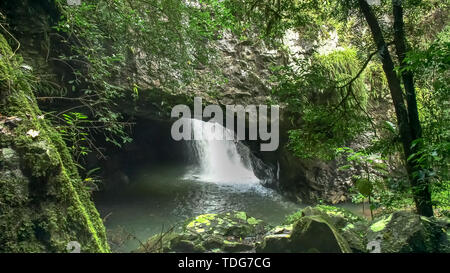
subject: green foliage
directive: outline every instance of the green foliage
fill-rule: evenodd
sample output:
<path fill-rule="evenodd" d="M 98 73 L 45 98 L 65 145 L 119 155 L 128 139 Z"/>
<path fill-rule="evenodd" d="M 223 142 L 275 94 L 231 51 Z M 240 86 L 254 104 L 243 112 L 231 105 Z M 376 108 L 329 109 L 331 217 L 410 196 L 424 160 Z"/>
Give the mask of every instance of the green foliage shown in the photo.
<path fill-rule="evenodd" d="M 359 193 L 361 193 L 363 196 L 368 197 L 372 195 L 373 191 L 373 186 L 369 179 L 361 178 L 357 180 L 356 179 L 355 185 Z"/>
<path fill-rule="evenodd" d="M 363 131 L 367 124 L 367 117 L 365 111 L 367 103 L 367 93 L 364 81 L 364 74 L 353 80 L 361 66 L 358 60 L 355 51 L 351 49 L 334 51 L 327 55 L 315 55 L 309 60 L 299 61 L 295 67 L 280 67 L 273 69 L 277 74 L 276 80 L 279 84 L 273 93 L 279 100 L 287 103 L 288 110 L 292 113 L 293 118 L 300 119 L 299 129 L 294 129 L 289 132 L 289 142 L 288 147 L 298 156 L 304 158 L 316 157 L 326 159 L 334 158 L 334 149 L 343 145 Z"/>
<path fill-rule="evenodd" d="M 82 243 L 82 252 L 109 252 L 104 226 L 88 192 L 82 186 L 77 169 L 60 135 L 43 116 L 37 105 L 36 99 L 33 93 L 32 85 L 34 78 L 29 71 L 22 68 L 24 64 L 21 57 L 12 52 L 4 37 L 0 34 L 0 107 L 2 115 L 20 117 L 20 122 L 10 131 L 1 131 L 0 136 L 0 148 L 5 148 L 17 154 L 18 161 L 14 167 L 10 166 L 0 172 L 0 202 L 2 206 L 0 217 L 0 243 L 3 252 L 65 252 L 67 242 L 76 240 Z M 39 190 L 31 192 L 32 183 L 46 182 L 47 187 L 41 187 L 34 185 Z M 31 128 L 40 133 L 34 138 L 30 137 L 25 134 Z"/>
<path fill-rule="evenodd" d="M 82 131 L 83 123 L 89 122 L 88 117 L 82 113 L 74 112 L 70 112 L 62 115 L 64 120 L 66 124 L 62 126 L 58 126 L 59 131 L 61 135 L 66 142 L 71 144 L 71 146 L 68 146 L 69 149 L 74 156 L 77 162 L 80 156 L 86 155 L 91 151 L 86 143 L 87 141 L 88 133 Z"/>
<path fill-rule="evenodd" d="M 415 81 L 420 120 L 423 128 L 423 139 L 418 140 L 420 151 L 412 156 L 419 162 L 419 171 L 414 174 L 421 180 L 428 179 L 431 183 L 434 201 L 448 207 L 449 163 L 449 91 L 449 31 L 448 23 L 450 6 L 448 1 L 430 0 L 423 1 L 407 0 L 401 2 L 404 14 L 405 32 L 408 42 L 405 68 L 413 72 Z M 289 68 L 280 69 L 282 76 L 275 80 L 281 83 L 281 90 L 277 94 L 280 102 L 286 102 L 292 112 L 292 124 L 298 128 L 291 131 L 289 146 L 297 156 L 331 158 L 330 149 L 345 145 L 345 141 L 360 133 L 355 128 L 363 128 L 364 121 L 358 126 L 350 121 L 358 119 L 351 115 L 345 117 L 346 123 L 339 121 L 339 112 L 331 111 L 328 107 L 333 100 L 318 103 L 305 90 L 315 90 L 311 86 L 321 89 L 322 84 L 329 85 L 329 77 L 338 81 L 345 77 L 341 77 L 336 73 L 324 77 L 309 59 L 303 58 L 295 69 Z M 352 46 L 365 56 L 373 51 L 374 45 L 371 31 L 367 31 L 367 24 L 358 7 L 358 1 L 352 0 L 329 1 L 307 0 L 305 1 L 291 1 L 287 4 L 282 1 L 259 1 L 255 5 L 254 20 L 265 22 L 268 30 L 272 30 L 273 35 L 268 37 L 281 37 L 286 29 L 296 29 L 302 34 L 305 29 L 314 29 L 311 41 L 317 41 L 324 37 L 324 30 L 337 30 L 339 37 L 339 45 L 345 47 Z M 380 129 L 381 133 L 369 148 L 368 153 L 380 153 L 384 156 L 388 155 L 393 156 L 400 154 L 402 150 L 397 130 L 390 122 L 388 117 L 384 117 L 385 122 Z M 379 62 L 372 61 L 367 67 L 365 73 L 365 81 L 370 91 L 368 95 L 372 102 L 385 103 L 388 88 L 384 72 Z M 372 11 L 380 26 L 385 42 L 394 41 L 394 29 L 391 20 L 381 20 L 393 14 L 392 1 L 381 1 L 381 5 L 371 5 Z M 370 188 L 366 180 L 359 180 L 359 189 L 367 195 Z M 383 202 L 392 204 L 391 192 L 396 197 L 398 192 L 387 191 Z M 391 177 L 393 181 L 402 181 L 406 178 L 401 179 Z M 392 186 L 404 184 L 395 182 Z M 408 196 L 401 200 L 411 200 Z M 300 20 L 305 17 L 310 20 Z"/>
<path fill-rule="evenodd" d="M 349 164 L 342 166 L 338 169 L 343 170 L 353 167 L 358 170 L 358 174 L 353 176 L 354 183 L 352 201 L 356 203 L 364 202 L 369 197 L 370 209 L 381 208 L 388 211 L 395 209 L 403 208 L 412 204 L 411 192 L 405 176 L 394 179 L 392 173 L 389 177 L 388 167 L 386 163 L 386 159 L 376 154 L 372 154 L 365 151 L 356 151 L 347 147 L 343 147 L 336 150 L 337 154 L 343 157 Z"/>
<path fill-rule="evenodd" d="M 415 174 L 421 179 L 428 179 L 431 185 L 432 197 L 435 206 L 447 210 L 450 206 L 450 178 L 449 174 L 450 164 L 450 86 L 450 26 L 447 25 L 442 32 L 438 34 L 435 41 L 431 42 L 429 46 L 423 50 L 414 50 L 409 52 L 405 60 L 406 64 L 405 69 L 414 72 L 417 77 L 416 86 L 419 112 L 419 116 L 422 124 L 422 138 L 412 144 L 421 148 L 416 154 L 412 155 L 423 169 Z"/>
<path fill-rule="evenodd" d="M 298 210 L 298 211 L 289 215 L 287 215 L 283 223 L 285 225 L 293 224 L 299 220 L 303 215 L 301 210 Z"/>
<path fill-rule="evenodd" d="M 153 83 L 157 81 L 159 86 L 164 87 L 157 92 L 173 92 L 189 84 L 194 77 L 196 68 L 207 64 L 214 52 L 209 43 L 220 27 L 231 27 L 232 17 L 223 4 L 217 1 L 205 1 L 208 5 L 202 4 L 202 8 L 182 1 L 170 0 L 163 1 L 153 0 L 128 1 L 124 0 L 111 1 L 107 0 L 85 0 L 78 6 L 69 6 L 62 0 L 56 1 L 62 17 L 55 29 L 62 38 L 62 43 L 67 44 L 68 50 L 61 50 L 58 60 L 71 70 L 73 78 L 68 80 L 67 85 L 68 92 L 57 95 L 67 96 L 81 104 L 74 106 L 87 117 L 83 122 L 85 130 L 75 133 L 79 136 L 88 133 L 92 140 L 92 134 L 104 135 L 105 140 L 119 146 L 131 140 L 125 130 L 128 125 L 120 109 L 122 101 L 131 99 L 136 101 L 142 93 L 154 88 Z M 80 141 L 70 136 L 71 143 Z"/>

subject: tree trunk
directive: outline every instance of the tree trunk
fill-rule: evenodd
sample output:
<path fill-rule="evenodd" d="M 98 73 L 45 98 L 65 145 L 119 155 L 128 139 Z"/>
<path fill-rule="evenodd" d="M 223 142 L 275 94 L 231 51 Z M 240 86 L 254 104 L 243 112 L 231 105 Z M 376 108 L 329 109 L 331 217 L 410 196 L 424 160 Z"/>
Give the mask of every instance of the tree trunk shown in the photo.
<path fill-rule="evenodd" d="M 405 88 L 406 94 L 406 98 L 408 110 L 409 121 L 414 139 L 421 138 L 422 132 L 420 123 L 418 113 L 414 81 L 413 73 L 410 71 L 403 71 L 402 74 L 403 83 Z M 394 26 L 394 39 L 396 50 L 397 55 L 401 68 L 404 68 L 405 65 L 404 60 L 406 56 L 407 49 L 404 28 L 402 0 L 393 0 Z"/>
<path fill-rule="evenodd" d="M 402 71 L 402 77 L 406 95 L 409 121 L 412 137 L 415 140 L 422 138 L 422 130 L 419 118 L 414 81 L 414 77 L 412 71 Z M 394 40 L 398 59 L 401 68 L 404 68 L 405 64 L 404 62 L 406 55 L 407 49 L 403 17 L 403 13 L 402 0 L 393 0 L 394 28 Z M 412 178 L 411 183 L 415 188 L 421 198 L 419 201 L 424 203 L 423 205 L 419 205 L 418 210 L 421 215 L 432 216 L 433 212 L 431 202 L 431 195 L 429 187 L 428 180 L 426 176 L 421 180 L 419 180 L 417 175 Z M 420 166 L 416 162 L 417 159 L 414 157 L 410 159 L 411 168 L 412 168 L 414 172 L 423 171 Z M 411 148 L 411 152 L 415 154 L 420 150 L 421 144 L 419 141 L 415 146 Z"/>
<path fill-rule="evenodd" d="M 413 141 L 417 139 L 420 134 L 420 123 L 418 119 L 416 98 L 415 92 L 407 94 L 408 110 L 406 108 L 400 81 L 396 74 L 394 64 L 385 41 L 378 21 L 366 0 L 358 0 L 360 9 L 368 24 L 372 34 L 375 43 L 379 51 L 383 67 L 388 83 L 395 110 L 403 148 L 409 180 L 411 184 L 416 207 L 419 214 L 427 216 L 432 216 L 433 212 L 431 204 L 431 197 L 429 189 L 426 183 L 421 183 L 416 174 L 420 169 L 415 162 L 415 160 L 408 160 L 409 157 L 414 154 L 416 149 L 411 148 Z M 403 19 L 401 22 L 397 21 L 395 26 L 399 28 L 396 34 L 396 42 L 399 42 L 400 50 L 396 45 L 397 53 L 402 53 L 403 59 L 406 52 L 404 40 Z M 407 91 L 414 88 L 412 73 L 406 76 Z M 412 125 L 410 122 L 410 115 L 412 115 Z M 396 7 L 395 13 L 400 13 Z M 398 33 L 401 36 L 397 37 Z"/>

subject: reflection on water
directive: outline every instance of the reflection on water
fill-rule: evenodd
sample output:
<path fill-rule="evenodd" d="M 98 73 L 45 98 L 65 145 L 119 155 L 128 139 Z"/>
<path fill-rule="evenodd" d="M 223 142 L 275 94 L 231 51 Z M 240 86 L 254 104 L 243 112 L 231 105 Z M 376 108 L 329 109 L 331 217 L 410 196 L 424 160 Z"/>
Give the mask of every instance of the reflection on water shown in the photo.
<path fill-rule="evenodd" d="M 256 183 L 247 184 L 203 182 L 185 178 L 186 168 L 162 167 L 157 168 L 145 167 L 139 169 L 130 177 L 131 185 L 116 192 L 105 192 L 96 194 L 95 202 L 102 217 L 107 216 L 105 223 L 107 229 L 116 229 L 120 227 L 136 236 L 139 240 L 144 241 L 150 236 L 177 223 L 195 215 L 207 213 L 218 213 L 233 210 L 240 210 L 245 211 L 251 216 L 262 219 L 271 224 L 278 224 L 283 221 L 284 217 L 300 208 L 300 206 L 288 201 L 272 190 L 263 187 Z M 137 241 L 130 241 L 119 251 L 128 251 L 134 249 L 139 245 Z"/>

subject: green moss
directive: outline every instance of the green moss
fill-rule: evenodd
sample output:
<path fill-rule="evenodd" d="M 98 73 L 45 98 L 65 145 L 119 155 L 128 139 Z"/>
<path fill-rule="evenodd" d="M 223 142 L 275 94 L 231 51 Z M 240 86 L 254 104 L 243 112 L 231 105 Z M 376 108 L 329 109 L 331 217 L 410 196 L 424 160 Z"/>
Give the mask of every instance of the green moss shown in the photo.
<path fill-rule="evenodd" d="M 294 213 L 287 216 L 283 222 L 283 224 L 287 225 L 292 224 L 298 221 L 302 216 L 302 210 L 298 210 L 298 211 Z"/>
<path fill-rule="evenodd" d="M 335 226 L 330 223 L 323 217 L 319 215 L 313 215 L 311 216 L 306 216 L 304 217 L 294 225 L 293 230 L 291 237 L 293 238 L 298 237 L 302 238 L 301 237 L 309 228 L 313 221 L 324 224 L 326 224 L 333 234 L 334 237 L 342 253 L 351 253 L 352 251 L 348 243 L 338 231 Z"/>
<path fill-rule="evenodd" d="M 233 246 L 239 244 L 237 242 L 233 242 L 226 240 L 225 240 L 222 242 L 226 245 L 232 245 Z"/>
<path fill-rule="evenodd" d="M 38 107 L 32 90 L 31 81 L 32 76 L 21 70 L 20 66 L 22 61 L 19 56 L 13 54 L 4 37 L 0 34 L 0 81 L 1 115 L 6 116 L 16 116 L 21 119 L 9 134 L 0 133 L 0 148 L 12 150 L 21 159 L 17 166 L 7 166 L 0 169 L 0 203 L 4 204 L 0 220 L 0 252 L 66 252 L 66 244 L 71 241 L 78 241 L 81 245 L 81 252 L 110 252 L 103 223 L 91 199 L 90 194 L 83 185 L 71 156 L 61 137 L 47 120 L 38 118 L 42 114 Z M 33 138 L 25 133 L 31 129 L 39 131 L 39 135 Z"/>
<path fill-rule="evenodd" d="M 345 209 L 337 207 L 325 205 L 319 205 L 315 207 L 329 215 L 342 217 L 348 221 L 353 222 L 364 221 L 364 219 Z"/>
<path fill-rule="evenodd" d="M 344 230 L 350 230 L 355 228 L 355 226 L 354 225 L 350 223 L 351 224 L 347 224 L 343 229 Z"/>
<path fill-rule="evenodd" d="M 246 213 L 241 211 L 242 212 L 236 212 L 235 215 L 236 218 L 246 221 L 247 220 L 247 216 Z"/>
<path fill-rule="evenodd" d="M 263 221 L 252 217 L 248 217 L 245 212 L 239 212 L 234 211 L 230 212 L 217 214 L 207 214 L 196 216 L 185 221 L 180 233 L 176 237 L 178 241 L 174 245 L 170 245 L 164 252 L 185 252 L 189 247 L 192 251 L 196 251 L 200 248 L 195 248 L 192 246 L 202 246 L 208 252 L 215 252 L 218 248 L 222 252 L 234 252 L 247 251 L 255 248 L 255 239 L 263 236 L 267 230 Z M 193 244 L 179 243 L 180 240 L 188 240 Z"/>
<path fill-rule="evenodd" d="M 202 214 L 204 215 L 200 215 L 194 218 L 194 220 L 190 221 L 188 225 L 186 226 L 189 228 L 193 228 L 204 225 L 209 226 L 211 225 L 211 220 L 215 219 L 217 215 L 215 214 Z"/>
<path fill-rule="evenodd" d="M 342 218 L 347 222 L 354 223 L 366 220 L 345 209 L 337 207 L 326 205 L 318 205 L 314 207 L 308 207 L 298 211 L 292 214 L 287 216 L 282 224 L 292 224 L 296 222 L 305 215 L 316 214 L 324 215 L 324 216 L 332 218 Z"/>
<path fill-rule="evenodd" d="M 266 239 L 280 239 L 284 238 L 288 239 L 292 236 L 291 235 L 290 233 L 287 233 L 283 234 L 271 234 L 264 237 Z"/>
<path fill-rule="evenodd" d="M 251 225 L 257 225 L 263 221 L 261 220 L 259 220 L 253 217 L 251 217 L 247 219 L 247 223 Z"/>
<path fill-rule="evenodd" d="M 384 218 L 374 223 L 370 226 L 370 228 L 373 232 L 377 232 L 381 231 L 386 228 L 387 223 L 389 223 L 392 217 L 392 213 L 389 217 Z"/>

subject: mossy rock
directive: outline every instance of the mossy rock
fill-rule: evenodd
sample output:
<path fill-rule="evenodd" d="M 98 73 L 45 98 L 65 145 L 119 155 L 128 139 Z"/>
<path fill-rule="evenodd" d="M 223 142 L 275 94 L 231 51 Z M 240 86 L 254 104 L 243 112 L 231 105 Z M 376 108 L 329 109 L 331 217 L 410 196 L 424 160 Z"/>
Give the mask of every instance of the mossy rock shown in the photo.
<path fill-rule="evenodd" d="M 257 252 L 276 253 L 287 253 L 291 252 L 290 241 L 293 225 L 284 225 L 280 226 L 277 226 L 269 231 L 264 237 L 262 241 L 257 248 Z"/>
<path fill-rule="evenodd" d="M 228 213 L 216 214 L 205 214 L 197 216 L 188 220 L 185 229 L 188 232 L 196 234 L 206 234 L 227 236 L 231 236 L 239 238 L 254 237 L 263 232 L 265 232 L 265 226 L 263 222 L 252 217 L 247 216 L 246 212 L 226 212 Z"/>
<path fill-rule="evenodd" d="M 318 215 L 313 215 L 311 216 L 303 216 L 298 222 L 294 224 L 291 237 L 292 247 L 295 252 L 312 252 L 329 253 L 350 253 L 352 252 L 347 242 L 333 225 L 323 217 Z"/>
<path fill-rule="evenodd" d="M 1 206 L 0 221 L 0 252 L 67 252 L 68 242 L 77 241 L 81 246 L 81 252 L 109 252 L 104 225 L 91 199 L 90 192 L 81 180 L 74 162 L 61 136 L 40 111 L 33 92 L 30 72 L 24 71 L 21 67 L 23 62 L 19 55 L 12 52 L 4 37 L 0 33 L 0 118 L 14 120 L 14 123 L 2 123 L 0 130 L 0 202 Z"/>
<path fill-rule="evenodd" d="M 314 207 L 307 207 L 287 217 L 286 223 L 295 223 L 302 218 L 306 216 L 320 216 L 333 226 L 347 242 L 353 252 L 366 252 L 366 244 L 365 237 L 368 225 L 369 225 L 368 221 L 364 218 L 360 217 L 345 209 L 326 205 L 319 205 Z"/>
<path fill-rule="evenodd" d="M 196 241 L 189 240 L 188 238 L 184 238 L 184 236 L 180 236 L 173 238 L 170 242 L 170 251 L 181 253 L 199 253 L 206 252 L 206 249 L 200 244 L 196 243 Z"/>
<path fill-rule="evenodd" d="M 141 247 L 137 252 L 174 252 L 178 253 L 213 252 L 224 252 L 228 253 L 237 252 L 254 252 L 258 239 L 262 237 L 267 231 L 265 224 L 260 220 L 249 216 L 244 212 L 237 212 L 236 211 L 218 214 L 204 214 L 188 219 L 184 224 L 181 232 L 174 232 L 169 235 L 165 235 L 164 241 L 160 239 L 160 235 L 156 235 L 150 238 L 145 245 L 145 247 Z"/>
<path fill-rule="evenodd" d="M 283 226 L 277 227 L 269 232 L 264 238 L 261 244 L 257 249 L 257 252 L 266 252 L 299 253 L 351 253 L 352 251 L 347 242 L 335 227 L 324 217 L 320 215 L 313 215 L 309 216 L 303 216 L 291 226 Z"/>
<path fill-rule="evenodd" d="M 321 215 L 328 219 L 334 226 L 340 229 L 343 228 L 349 224 L 355 224 L 359 222 L 367 222 L 367 220 L 345 209 L 332 206 L 324 205 L 320 205 L 313 207 L 307 207 L 301 211 L 303 216 L 317 215 Z"/>
<path fill-rule="evenodd" d="M 367 242 L 376 242 L 380 246 L 379 251 L 383 253 L 426 253 L 439 252 L 440 242 L 441 239 L 445 233 L 442 228 L 434 219 L 420 216 L 410 211 L 397 211 L 389 215 L 384 216 L 374 220 L 371 224 L 368 230 L 367 237 Z"/>

